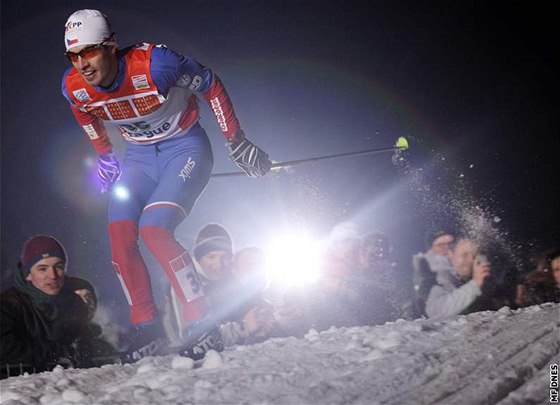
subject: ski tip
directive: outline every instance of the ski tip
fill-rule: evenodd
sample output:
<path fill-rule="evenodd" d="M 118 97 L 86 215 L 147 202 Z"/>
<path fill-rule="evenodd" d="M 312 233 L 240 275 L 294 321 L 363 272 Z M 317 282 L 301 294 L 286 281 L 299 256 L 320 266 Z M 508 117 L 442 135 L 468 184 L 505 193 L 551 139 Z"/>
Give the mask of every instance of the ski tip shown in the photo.
<path fill-rule="evenodd" d="M 407 150 L 409 147 L 408 140 L 404 137 L 399 137 L 396 142 L 395 147 L 396 147 L 402 150 Z"/>

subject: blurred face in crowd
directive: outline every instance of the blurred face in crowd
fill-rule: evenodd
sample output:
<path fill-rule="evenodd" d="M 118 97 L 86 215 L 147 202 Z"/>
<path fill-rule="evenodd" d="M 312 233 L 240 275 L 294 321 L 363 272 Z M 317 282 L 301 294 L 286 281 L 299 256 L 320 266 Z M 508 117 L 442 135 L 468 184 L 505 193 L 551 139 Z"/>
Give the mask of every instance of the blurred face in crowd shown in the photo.
<path fill-rule="evenodd" d="M 349 265 L 353 267 L 357 266 L 360 261 L 362 244 L 361 240 L 356 238 L 351 238 L 338 241 L 335 243 L 332 249 L 334 256 L 345 261 Z"/>
<path fill-rule="evenodd" d="M 236 254 L 233 263 L 233 271 L 237 278 L 245 285 L 266 284 L 265 261 L 264 253 L 258 249 L 246 249 Z"/>
<path fill-rule="evenodd" d="M 558 256 L 551 261 L 551 270 L 555 281 L 557 285 L 560 285 L 560 256 Z"/>
<path fill-rule="evenodd" d="M 116 46 L 95 45 L 86 45 L 72 48 L 67 54 L 70 59 L 72 64 L 88 84 L 92 86 L 98 86 L 109 87 L 116 77 L 118 72 L 118 62 L 116 56 L 117 49 Z"/>
<path fill-rule="evenodd" d="M 465 239 L 460 239 L 457 243 L 451 255 L 451 261 L 459 276 L 465 279 L 469 279 L 472 277 L 473 267 L 474 262 L 477 250 L 476 246 L 471 240 Z"/>
<path fill-rule="evenodd" d="M 365 239 L 361 251 L 361 262 L 364 267 L 368 267 L 375 268 L 377 264 L 387 259 L 389 249 L 388 248 L 388 242 L 381 237 L 371 237 Z"/>
<path fill-rule="evenodd" d="M 61 259 L 57 257 L 49 257 L 40 260 L 32 266 L 29 273 L 26 277 L 27 281 L 31 282 L 34 287 L 46 294 L 55 296 L 59 294 L 65 282 L 65 262 Z"/>
<path fill-rule="evenodd" d="M 430 250 L 434 253 L 449 257 L 451 257 L 451 245 L 454 241 L 454 237 L 451 235 L 445 234 L 447 235 L 442 235 L 435 239 L 433 242 Z"/>
<path fill-rule="evenodd" d="M 231 253 L 227 251 L 218 250 L 212 251 L 207 254 L 199 259 L 198 262 L 201 266 L 206 277 L 211 281 L 217 281 L 223 277 L 231 268 L 232 262 L 231 264 L 232 257 Z"/>

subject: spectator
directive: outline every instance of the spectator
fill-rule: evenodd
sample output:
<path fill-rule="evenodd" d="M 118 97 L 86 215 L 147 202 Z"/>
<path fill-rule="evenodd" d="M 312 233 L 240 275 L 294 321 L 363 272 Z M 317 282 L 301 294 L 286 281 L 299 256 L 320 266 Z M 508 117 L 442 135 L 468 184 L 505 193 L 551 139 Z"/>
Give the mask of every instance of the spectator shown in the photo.
<path fill-rule="evenodd" d="M 412 260 L 413 270 L 414 297 L 413 301 L 411 318 L 414 319 L 419 317 L 426 316 L 425 308 L 427 299 L 432 287 L 436 284 L 436 273 L 444 269 L 448 269 L 452 267 L 450 262 L 451 252 L 451 246 L 454 241 L 454 233 L 449 230 L 439 229 L 435 231 L 431 231 L 426 234 L 426 244 L 428 248 L 427 252 L 414 255 Z"/>
<path fill-rule="evenodd" d="M 379 230 L 375 230 L 364 236 L 362 254 L 363 265 L 362 275 L 356 281 L 362 284 L 363 309 L 360 313 L 360 323 L 366 325 L 374 325 L 396 320 L 401 316 L 406 299 L 404 291 L 398 280 L 396 270 L 396 263 L 390 260 L 391 245 L 386 234 Z"/>
<path fill-rule="evenodd" d="M 219 327 L 223 344 L 228 347 L 234 344 L 251 342 L 257 335 L 263 331 L 265 321 L 270 323 L 273 318 L 272 310 L 270 306 L 268 314 L 261 307 L 257 308 L 255 302 L 260 294 L 256 284 L 250 287 L 248 274 L 253 270 L 246 268 L 254 264 L 246 252 L 237 257 L 237 274 L 244 276 L 237 278 L 233 271 L 233 241 L 228 231 L 221 225 L 214 223 L 209 223 L 202 227 L 198 232 L 193 249 L 196 267 L 204 294 L 209 304 L 209 316 Z M 183 325 L 179 325 L 179 330 L 184 330 Z"/>
<path fill-rule="evenodd" d="M 481 255 L 477 255 L 479 249 L 471 239 L 460 239 L 456 244 L 452 252 L 451 261 L 453 267 L 438 269 L 436 276 L 437 283 L 430 291 L 426 305 L 426 312 L 429 317 L 451 316 L 485 310 L 497 309 L 497 305 L 493 301 L 486 287 L 491 273 L 490 263 Z"/>
<path fill-rule="evenodd" d="M 237 316 L 231 317 L 229 321 L 222 323 L 221 330 L 225 346 L 230 346 L 234 344 L 248 344 L 262 341 L 273 335 L 277 335 L 279 326 L 275 319 L 273 305 L 263 298 L 263 294 L 268 285 L 265 269 L 265 260 L 264 253 L 259 247 L 249 247 L 236 252 L 233 262 L 233 271 L 238 289 L 234 303 L 238 306 Z"/>
<path fill-rule="evenodd" d="M 371 267 L 380 262 L 384 262 L 390 256 L 392 249 L 391 245 L 387 236 L 385 233 L 379 230 L 374 230 L 363 237 L 362 259 L 364 262 L 366 267 Z"/>
<path fill-rule="evenodd" d="M 96 307 L 96 297 L 92 285 L 85 280 L 66 276 L 67 254 L 60 242 L 51 236 L 38 235 L 27 240 L 23 246 L 19 270 L 16 274 L 14 286 L 0 294 L 1 309 L 0 313 L 1 339 L 0 362 L 2 366 L 2 378 L 22 372 L 38 372 L 52 369 L 57 364 L 76 367 L 90 367 L 100 365 L 99 357 L 114 354 L 114 350 L 100 335 L 100 328 L 92 322 Z"/>
<path fill-rule="evenodd" d="M 259 294 L 268 287 L 268 282 L 266 272 L 266 262 L 264 252 L 259 247 L 246 247 L 235 254 L 233 262 L 233 272 L 236 277 L 247 290 Z"/>
<path fill-rule="evenodd" d="M 227 317 L 224 313 L 217 314 L 226 310 L 223 306 L 222 298 L 226 292 L 221 290 L 231 289 L 233 277 L 231 270 L 231 263 L 233 252 L 233 245 L 231 237 L 225 228 L 215 223 L 208 223 L 198 231 L 193 248 L 194 263 L 196 271 L 197 284 L 202 290 L 193 291 L 194 294 L 203 294 L 209 307 L 208 321 L 213 324 L 217 319 Z M 179 342 L 184 339 L 181 332 L 188 329 L 184 317 L 178 316 L 173 316 L 172 326 L 170 326 L 169 311 L 173 307 L 173 314 L 180 314 L 181 310 L 180 300 L 173 288 L 165 306 L 166 313 L 163 317 L 166 333 L 172 347 L 179 338 Z M 223 339 L 216 335 L 216 339 Z"/>
<path fill-rule="evenodd" d="M 314 284 L 292 289 L 286 293 L 283 304 L 277 309 L 277 317 L 285 330 L 294 335 L 299 336 L 311 328 L 321 331 L 330 327 L 357 326 L 360 322 L 359 312 L 365 308 L 362 301 L 363 286 L 358 280 L 361 273 L 361 263 L 360 263 L 362 240 L 359 230 L 356 224 L 346 221 L 335 226 L 328 236 L 326 248 L 321 266 L 322 273 L 320 279 Z"/>
<path fill-rule="evenodd" d="M 560 302 L 560 248 L 546 252 L 538 262 L 537 269 L 527 275 L 523 281 L 524 292 L 523 296 L 520 300 L 523 306 L 535 305 L 547 302 Z"/>
<path fill-rule="evenodd" d="M 327 246 L 323 268 L 323 273 L 328 276 L 333 277 L 342 277 L 355 273 L 359 270 L 360 266 L 362 243 L 362 238 L 357 225 L 349 221 L 345 221 L 336 225 L 331 231 L 327 239 Z"/>
<path fill-rule="evenodd" d="M 204 294 L 209 302 L 210 310 L 214 317 L 221 318 L 227 318 L 227 313 L 228 309 L 223 300 L 224 295 L 230 295 L 227 291 L 233 289 L 234 278 L 232 270 L 233 246 L 233 241 L 228 231 L 223 227 L 216 223 L 209 223 L 202 227 L 198 232 L 193 249 L 194 256 L 197 264 L 196 269 L 199 275 Z M 216 314 L 220 309 L 224 314 Z"/>

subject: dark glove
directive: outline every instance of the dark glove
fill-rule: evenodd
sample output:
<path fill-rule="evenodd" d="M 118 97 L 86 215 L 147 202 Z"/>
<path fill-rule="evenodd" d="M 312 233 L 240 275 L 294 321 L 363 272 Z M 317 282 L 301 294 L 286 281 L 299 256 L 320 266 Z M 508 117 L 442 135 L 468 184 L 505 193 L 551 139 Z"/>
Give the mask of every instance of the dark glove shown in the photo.
<path fill-rule="evenodd" d="M 76 368 L 86 368 L 95 366 L 93 361 L 94 351 L 94 344 L 87 338 L 79 337 L 70 345 L 64 346 L 63 355 L 59 358 L 58 363 L 64 366 L 70 365 Z"/>
<path fill-rule="evenodd" d="M 240 130 L 242 140 L 228 144 L 231 153 L 230 153 L 229 158 L 241 168 L 250 178 L 257 178 L 264 175 L 270 171 L 272 163 L 271 163 L 267 154 L 261 149 L 255 145 L 249 140 L 245 138 Z"/>
<path fill-rule="evenodd" d="M 101 193 L 104 193 L 110 190 L 116 181 L 120 178 L 121 172 L 119 163 L 113 152 L 105 155 L 100 155 L 98 158 L 98 176 L 102 183 Z"/>
<path fill-rule="evenodd" d="M 58 354 L 54 363 L 62 366 L 65 368 L 71 368 L 78 367 L 76 356 L 76 350 L 73 346 L 69 345 L 65 346 L 61 345 L 58 350 L 57 349 Z"/>

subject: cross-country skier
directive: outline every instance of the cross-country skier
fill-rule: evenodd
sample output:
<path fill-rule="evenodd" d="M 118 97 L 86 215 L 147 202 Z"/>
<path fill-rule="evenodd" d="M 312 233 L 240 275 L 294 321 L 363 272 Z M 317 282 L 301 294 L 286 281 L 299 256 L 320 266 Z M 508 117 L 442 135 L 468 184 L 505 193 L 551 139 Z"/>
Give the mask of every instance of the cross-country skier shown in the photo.
<path fill-rule="evenodd" d="M 97 10 L 78 10 L 68 18 L 65 28 L 66 55 L 73 65 L 63 75 L 62 90 L 77 121 L 82 127 L 98 155 L 98 175 L 102 183 L 102 192 L 116 190 L 115 184 L 127 192 L 128 198 L 120 199 L 112 192 L 109 210 L 109 233 L 113 264 L 130 306 L 130 317 L 135 330 L 123 361 L 134 361 L 146 355 L 157 353 L 160 347 L 162 328 L 154 301 L 147 269 L 138 247 L 139 235 L 164 269 L 171 285 L 182 303 L 184 320 L 189 324 L 183 354 L 203 356 L 207 349 L 221 349 L 219 332 L 214 323 L 208 320 L 206 303 L 189 254 L 174 238 L 174 230 L 188 214 L 209 180 L 213 163 L 211 146 L 205 131 L 199 124 L 198 95 L 205 100 L 213 111 L 230 148 L 230 158 L 252 178 L 263 176 L 270 170 L 271 163 L 266 153 L 246 138 L 241 128 L 226 90 L 217 75 L 191 57 L 179 54 L 164 46 L 142 43 L 118 50 L 115 34 L 107 17 Z M 102 121 L 110 121 L 117 125 L 128 143 L 121 167 L 113 150 Z"/>

